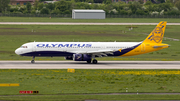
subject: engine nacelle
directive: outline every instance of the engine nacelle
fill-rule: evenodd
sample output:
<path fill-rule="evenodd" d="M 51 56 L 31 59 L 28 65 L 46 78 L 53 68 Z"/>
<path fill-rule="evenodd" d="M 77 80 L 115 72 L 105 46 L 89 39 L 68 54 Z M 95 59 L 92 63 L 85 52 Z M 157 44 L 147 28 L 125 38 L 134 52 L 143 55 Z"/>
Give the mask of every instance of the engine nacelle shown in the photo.
<path fill-rule="evenodd" d="M 76 61 L 88 61 L 92 59 L 91 55 L 83 54 L 73 54 L 73 60 Z"/>
<path fill-rule="evenodd" d="M 63 57 L 67 60 L 73 60 L 73 57 L 71 56 L 70 56 Z"/>

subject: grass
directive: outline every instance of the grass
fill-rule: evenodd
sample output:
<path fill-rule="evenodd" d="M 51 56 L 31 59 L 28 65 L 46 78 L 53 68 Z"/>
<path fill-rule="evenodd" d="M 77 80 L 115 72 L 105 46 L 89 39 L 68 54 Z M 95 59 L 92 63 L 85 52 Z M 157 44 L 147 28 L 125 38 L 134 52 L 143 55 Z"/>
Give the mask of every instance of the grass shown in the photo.
<path fill-rule="evenodd" d="M 0 60 L 31 60 L 31 57 L 25 57 L 19 56 L 14 53 L 15 50 L 23 44 L 29 42 L 37 41 L 40 42 L 73 42 L 71 41 L 80 42 L 111 42 L 115 41 L 120 42 L 139 42 L 144 40 L 148 35 L 143 34 L 145 33 L 148 34 L 153 30 L 155 26 L 151 25 L 152 26 L 132 26 L 135 28 L 131 31 L 129 31 L 129 26 L 114 26 L 116 25 L 111 26 L 106 25 L 102 26 L 96 25 L 80 25 L 76 26 L 70 25 L 54 25 L 52 26 L 44 25 L 0 25 Z M 112 57 L 98 58 L 98 60 L 159 60 L 163 61 L 172 60 L 180 60 L 179 55 L 180 55 L 179 51 L 180 49 L 179 45 L 179 41 L 172 41 L 168 39 L 167 39 L 162 42 L 171 45 L 171 47 L 167 49 L 162 50 L 155 52 L 149 53 L 142 55 L 135 56 L 129 57 Z M 180 31 L 179 26 L 167 26 L 165 34 L 165 37 L 176 38 L 176 39 L 180 38 Z M 39 57 L 41 58 L 36 58 L 36 60 L 64 60 L 63 57 L 52 57 L 54 58 L 46 57 Z"/>
<path fill-rule="evenodd" d="M 180 23 L 180 20 L 177 18 L 114 18 L 98 19 L 80 19 L 64 18 L 51 18 L 51 19 L 47 17 L 0 17 L 0 22 L 83 22 L 96 23 L 94 22 L 99 23 L 97 22 L 102 23 L 147 23 L 145 22 L 152 23 L 157 23 L 161 21 L 167 21 L 169 23 Z"/>
<path fill-rule="evenodd" d="M 20 100 L 45 99 L 45 100 L 49 99 L 72 100 L 74 99 L 79 100 L 91 99 L 112 100 L 134 100 L 138 99 L 145 100 L 158 100 L 179 99 L 179 95 L 92 95 L 99 93 L 125 93 L 127 87 L 129 92 L 137 93 L 137 89 L 139 93 L 148 92 L 152 93 L 159 92 L 175 93 L 180 92 L 179 83 L 180 85 L 180 70 L 118 70 L 96 70 L 76 69 L 74 73 L 68 73 L 66 69 L 60 70 L 39 70 L 41 69 L 32 70 L 8 69 L 10 70 L 4 69 L 0 69 L 0 83 L 18 83 L 21 85 L 18 87 L 0 87 L 0 100 Z M 20 90 L 26 90 L 39 91 L 39 96 L 18 96 Z M 84 94 L 93 94 L 91 95 L 82 95 Z M 79 93 L 81 95 L 75 95 Z M 7 96 L 1 96 L 3 95 L 9 95 Z M 10 96 L 15 95 L 17 96 Z"/>
<path fill-rule="evenodd" d="M 0 100 L 13 100 L 17 101 L 16 100 L 20 101 L 22 100 L 29 101 L 27 100 L 32 101 L 32 100 L 35 101 L 47 101 L 51 100 L 56 101 L 78 101 L 82 100 L 81 101 L 93 99 L 91 100 L 102 100 L 100 101 L 109 100 L 179 100 L 180 98 L 180 96 L 178 95 L 44 95 L 36 96 L 38 95 L 31 96 L 27 96 L 23 95 L 25 96 L 2 96 L 1 95 Z"/>

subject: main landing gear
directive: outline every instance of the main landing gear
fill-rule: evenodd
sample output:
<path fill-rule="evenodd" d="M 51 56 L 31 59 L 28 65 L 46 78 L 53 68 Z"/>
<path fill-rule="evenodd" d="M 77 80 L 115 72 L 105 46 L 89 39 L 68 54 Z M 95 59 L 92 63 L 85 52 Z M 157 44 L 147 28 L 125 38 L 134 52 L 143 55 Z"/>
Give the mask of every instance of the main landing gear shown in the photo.
<path fill-rule="evenodd" d="M 88 60 L 87 63 L 90 64 L 91 62 L 91 60 Z"/>
<path fill-rule="evenodd" d="M 97 64 L 98 61 L 95 59 L 91 62 L 94 64 Z"/>
<path fill-rule="evenodd" d="M 92 63 L 95 64 L 97 64 L 98 61 L 95 59 L 93 59 Z M 91 62 L 91 60 L 88 60 L 87 63 L 90 64 Z"/>
<path fill-rule="evenodd" d="M 34 55 L 31 61 L 31 63 L 35 63 L 35 59 L 34 61 L 35 57 Z"/>
<path fill-rule="evenodd" d="M 93 59 L 92 63 L 95 64 L 97 64 L 98 61 L 95 59 L 95 55 L 92 55 L 92 59 Z M 91 60 L 88 60 L 87 63 L 91 63 Z"/>

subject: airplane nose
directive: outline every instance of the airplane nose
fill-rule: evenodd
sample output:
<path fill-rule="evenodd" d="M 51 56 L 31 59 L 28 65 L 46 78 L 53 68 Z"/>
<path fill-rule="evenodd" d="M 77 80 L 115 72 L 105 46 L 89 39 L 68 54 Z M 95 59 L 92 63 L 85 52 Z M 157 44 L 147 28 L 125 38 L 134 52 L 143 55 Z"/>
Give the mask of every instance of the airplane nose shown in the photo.
<path fill-rule="evenodd" d="M 18 55 L 20 55 L 20 51 L 19 48 L 15 50 L 15 53 Z"/>

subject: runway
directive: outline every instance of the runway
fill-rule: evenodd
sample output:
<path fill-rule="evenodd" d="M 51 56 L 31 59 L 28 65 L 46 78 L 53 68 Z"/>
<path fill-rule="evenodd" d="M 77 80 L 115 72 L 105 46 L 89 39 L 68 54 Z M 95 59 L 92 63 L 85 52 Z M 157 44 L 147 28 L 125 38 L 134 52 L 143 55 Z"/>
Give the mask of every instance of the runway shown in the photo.
<path fill-rule="evenodd" d="M 37 61 L 33 64 L 30 63 L 30 61 L 0 61 L 0 69 L 66 69 L 70 68 L 77 69 L 180 69 L 180 61 L 98 61 L 98 64 L 88 64 L 84 61 L 78 62 L 80 61 Z"/>
<path fill-rule="evenodd" d="M 0 22 L 0 25 L 156 25 L 159 23 L 69 23 L 55 22 Z M 180 23 L 167 23 L 167 25 L 180 25 Z"/>

